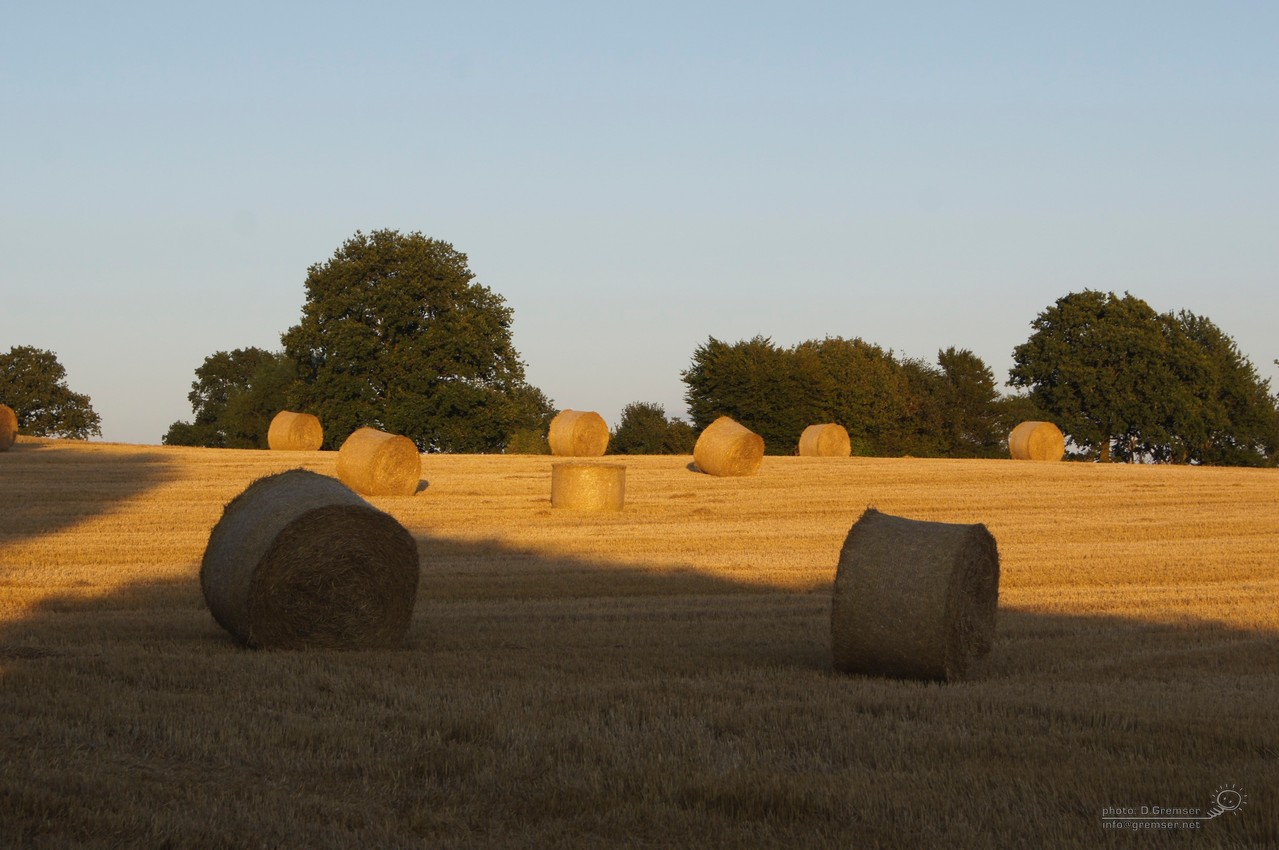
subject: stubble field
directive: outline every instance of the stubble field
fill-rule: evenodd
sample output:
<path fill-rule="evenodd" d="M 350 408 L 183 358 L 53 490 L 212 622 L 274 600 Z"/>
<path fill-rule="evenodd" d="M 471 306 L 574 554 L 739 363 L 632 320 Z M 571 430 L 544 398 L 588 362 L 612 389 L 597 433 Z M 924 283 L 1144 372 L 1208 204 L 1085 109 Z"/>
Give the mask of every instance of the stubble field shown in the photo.
<path fill-rule="evenodd" d="M 625 457 L 627 510 L 607 517 L 550 510 L 548 456 L 424 456 L 425 488 L 411 498 L 370 500 L 408 527 L 420 549 L 423 580 L 406 646 L 382 652 L 261 652 L 242 649 L 212 621 L 198 589 L 199 560 L 222 505 L 258 476 L 299 466 L 334 475 L 336 455 L 145 447 L 24 440 L 0 458 L 0 846 L 39 847 L 919 847 L 1279 847 L 1279 471 L 951 460 L 766 458 L 758 477 L 719 480 L 689 470 L 690 457 Z M 967 682 L 945 685 L 835 675 L 829 667 L 830 590 L 843 537 L 866 506 L 918 519 L 986 523 L 998 542 L 1003 569 L 996 649 Z M 1206 817 L 1219 789 L 1241 790 L 1244 804 L 1183 830 L 1108 828 L 1107 808 L 1198 807 Z"/>

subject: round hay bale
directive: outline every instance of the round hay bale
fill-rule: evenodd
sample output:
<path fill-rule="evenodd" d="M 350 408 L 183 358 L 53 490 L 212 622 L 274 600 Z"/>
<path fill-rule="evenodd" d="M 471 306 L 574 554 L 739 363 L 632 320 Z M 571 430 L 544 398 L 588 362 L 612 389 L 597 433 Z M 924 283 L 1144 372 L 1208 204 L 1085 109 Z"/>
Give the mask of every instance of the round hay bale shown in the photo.
<path fill-rule="evenodd" d="M 597 412 L 566 409 L 555 416 L 549 426 L 548 441 L 553 455 L 559 456 L 582 457 L 602 456 L 606 451 L 610 436 L 607 424 Z"/>
<path fill-rule="evenodd" d="M 843 426 L 833 423 L 809 425 L 802 433 L 799 441 L 798 452 L 800 456 L 823 457 L 847 457 L 851 455 L 851 441 L 847 431 Z"/>
<path fill-rule="evenodd" d="M 211 532 L 201 565 L 200 582 L 206 603 L 218 623 L 247 646 L 267 648 L 377 648 L 398 645 L 408 628 L 416 599 L 420 562 L 415 540 L 397 520 L 377 510 L 335 479 L 299 469 L 260 478 L 224 507 L 224 513 Z"/>
<path fill-rule="evenodd" d="M 721 416 L 705 428 L 698 438 L 694 448 L 694 462 L 698 469 L 705 473 L 719 477 L 747 476 L 754 475 L 761 466 L 764 449 L 764 439 L 727 416 Z"/>
<path fill-rule="evenodd" d="M 13 445 L 16 440 L 18 429 L 18 424 L 15 411 L 7 405 L 0 404 L 0 451 L 6 451 Z"/>
<path fill-rule="evenodd" d="M 319 418 L 310 414 L 281 411 L 273 418 L 268 431 L 268 445 L 271 450 L 282 451 L 318 451 L 323 443 L 323 431 Z"/>
<path fill-rule="evenodd" d="M 340 481 L 360 494 L 368 496 L 411 496 L 417 491 L 421 474 L 421 457 L 415 444 L 406 437 L 389 434 L 373 428 L 362 427 L 350 435 L 340 447 L 337 463 L 337 474 Z"/>
<path fill-rule="evenodd" d="M 623 508 L 625 497 L 625 466 L 618 464 L 594 463 L 553 463 L 552 467 L 551 484 L 551 503 L 553 508 L 589 511 L 619 511 Z"/>
<path fill-rule="evenodd" d="M 984 525 L 919 521 L 883 514 L 869 508 L 851 529 L 842 549 L 835 580 L 832 613 L 832 645 L 834 666 L 837 671 L 907 678 L 952 681 L 965 677 L 972 662 L 988 654 L 993 643 L 998 596 L 999 560 L 996 542 Z"/>
<path fill-rule="evenodd" d="M 1059 461 L 1063 458 L 1065 451 L 1065 439 L 1061 430 L 1054 423 L 1039 421 L 1027 421 L 1021 423 L 1013 429 L 1009 436 L 1009 448 L 1012 459 L 1025 460 Z"/>

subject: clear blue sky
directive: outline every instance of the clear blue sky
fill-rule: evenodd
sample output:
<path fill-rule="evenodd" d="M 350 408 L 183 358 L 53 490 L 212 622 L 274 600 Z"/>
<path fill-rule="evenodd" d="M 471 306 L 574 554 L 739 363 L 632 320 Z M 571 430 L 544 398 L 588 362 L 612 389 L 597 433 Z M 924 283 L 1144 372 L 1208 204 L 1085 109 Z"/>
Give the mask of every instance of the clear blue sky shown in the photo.
<path fill-rule="evenodd" d="M 74 389 L 90 394 L 108 440 L 156 443 L 172 421 L 191 417 L 186 395 L 196 367 L 214 350 L 279 346 L 279 334 L 299 319 L 306 271 L 359 229 L 418 230 L 467 252 L 477 279 L 504 296 L 515 310 L 514 337 L 531 379 L 561 407 L 598 410 L 613 424 L 627 401 L 647 400 L 684 413 L 681 371 L 708 335 L 731 341 L 761 333 L 784 345 L 828 335 L 857 336 L 929 361 L 950 344 L 977 352 L 1002 382 L 1032 319 L 1061 295 L 1085 288 L 1133 292 L 1158 310 L 1187 309 L 1214 319 L 1275 385 L 1279 378 L 1279 4 L 1267 2 L 983 3 L 218 3 L 8 3 L 0 37 L 0 351 L 21 343 L 56 351 Z"/>

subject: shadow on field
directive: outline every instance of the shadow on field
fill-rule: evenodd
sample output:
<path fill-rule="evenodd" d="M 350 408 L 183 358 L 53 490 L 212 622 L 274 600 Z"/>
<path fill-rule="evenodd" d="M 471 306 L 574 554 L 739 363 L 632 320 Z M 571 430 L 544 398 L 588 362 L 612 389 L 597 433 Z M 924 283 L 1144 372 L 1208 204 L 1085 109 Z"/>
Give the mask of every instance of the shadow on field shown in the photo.
<path fill-rule="evenodd" d="M 92 444 L 78 444 L 68 451 L 58 442 L 25 442 L 17 443 L 0 457 L 0 545 L 58 532 L 87 519 L 104 513 L 174 478 L 175 474 L 168 459 L 155 452 L 118 454 Z"/>

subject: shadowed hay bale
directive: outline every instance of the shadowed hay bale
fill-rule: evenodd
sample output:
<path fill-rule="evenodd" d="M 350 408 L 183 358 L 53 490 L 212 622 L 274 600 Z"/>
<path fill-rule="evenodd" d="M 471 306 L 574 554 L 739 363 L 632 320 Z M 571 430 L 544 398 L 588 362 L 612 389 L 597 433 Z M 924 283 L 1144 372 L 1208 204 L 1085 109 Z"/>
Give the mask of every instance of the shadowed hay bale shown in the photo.
<path fill-rule="evenodd" d="M 261 478 L 225 506 L 224 514 L 212 530 L 201 564 L 200 581 L 205 600 L 216 621 L 239 640 L 252 647 L 299 648 L 385 648 L 399 643 L 407 630 L 414 607 L 419 576 L 418 552 L 414 539 L 394 518 L 377 510 L 335 479 L 299 469 Z"/>
<path fill-rule="evenodd" d="M 318 451 L 323 443 L 323 430 L 318 418 L 311 414 L 282 411 L 275 416 L 270 424 L 268 434 L 268 445 L 271 450 L 296 451 Z"/>
<path fill-rule="evenodd" d="M 842 550 L 835 580 L 832 613 L 832 645 L 834 666 L 837 671 L 910 678 L 952 681 L 965 677 L 971 662 L 988 654 L 993 643 L 998 596 L 999 562 L 996 542 L 984 525 L 919 521 L 883 514 L 869 508 L 851 529 Z"/>
<path fill-rule="evenodd" d="M 798 449 L 800 456 L 826 457 L 847 457 L 851 455 L 851 442 L 847 430 L 838 423 L 809 425 L 801 434 Z"/>
<path fill-rule="evenodd" d="M 13 445 L 16 440 L 18 425 L 15 411 L 7 405 L 0 404 L 0 451 L 6 451 Z"/>
<path fill-rule="evenodd" d="M 610 436 L 607 424 L 597 412 L 566 409 L 555 416 L 549 427 L 548 440 L 553 456 L 602 456 L 606 451 Z"/>
<path fill-rule="evenodd" d="M 1053 423 L 1038 421 L 1027 421 L 1021 423 L 1012 430 L 1009 437 L 1010 454 L 1013 459 L 1052 461 L 1060 461 L 1065 453 L 1065 438 L 1060 429 Z"/>
<path fill-rule="evenodd" d="M 705 428 L 698 438 L 694 448 L 694 462 L 698 469 L 713 476 L 725 477 L 754 475 L 761 466 L 764 449 L 764 439 L 727 416 L 721 416 Z"/>
<path fill-rule="evenodd" d="M 553 463 L 552 467 L 551 484 L 551 503 L 553 508 L 595 511 L 619 511 L 623 509 L 625 494 L 625 466 L 618 464 L 592 463 Z"/>
<path fill-rule="evenodd" d="M 409 496 L 416 492 L 421 476 L 421 458 L 415 444 L 407 437 L 389 434 L 369 427 L 362 427 L 350 435 L 340 447 L 337 465 L 338 479 L 359 493 L 368 496 Z"/>

